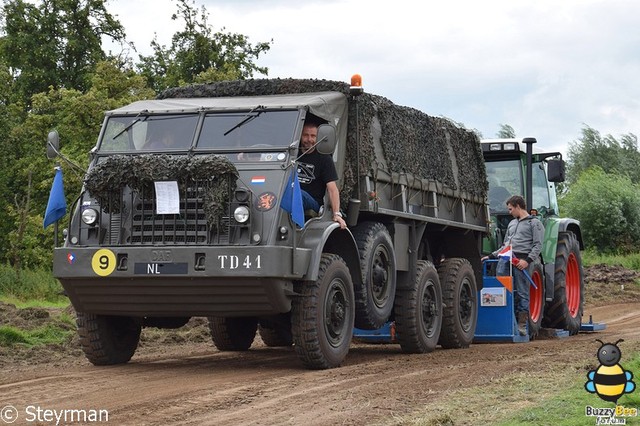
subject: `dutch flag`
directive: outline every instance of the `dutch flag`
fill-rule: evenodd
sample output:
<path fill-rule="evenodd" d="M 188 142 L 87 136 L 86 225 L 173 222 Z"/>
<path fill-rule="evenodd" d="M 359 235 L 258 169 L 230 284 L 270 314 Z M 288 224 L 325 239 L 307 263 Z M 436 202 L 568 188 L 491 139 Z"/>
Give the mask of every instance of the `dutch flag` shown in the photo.
<path fill-rule="evenodd" d="M 512 247 L 510 245 L 505 247 L 498 253 L 498 258 L 505 260 L 511 260 L 513 257 Z"/>

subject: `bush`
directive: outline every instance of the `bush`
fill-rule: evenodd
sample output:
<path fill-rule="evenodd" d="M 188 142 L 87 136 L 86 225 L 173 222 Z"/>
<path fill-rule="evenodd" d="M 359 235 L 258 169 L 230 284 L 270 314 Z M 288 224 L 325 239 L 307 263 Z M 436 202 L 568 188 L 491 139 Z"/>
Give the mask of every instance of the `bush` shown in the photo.
<path fill-rule="evenodd" d="M 581 223 L 583 238 L 586 246 L 594 249 L 600 253 L 630 253 L 640 251 L 640 187 L 632 183 L 629 177 L 606 173 L 600 167 L 593 167 L 583 172 L 575 183 L 571 185 L 567 194 L 563 197 L 562 204 L 568 216 L 578 219 Z"/>

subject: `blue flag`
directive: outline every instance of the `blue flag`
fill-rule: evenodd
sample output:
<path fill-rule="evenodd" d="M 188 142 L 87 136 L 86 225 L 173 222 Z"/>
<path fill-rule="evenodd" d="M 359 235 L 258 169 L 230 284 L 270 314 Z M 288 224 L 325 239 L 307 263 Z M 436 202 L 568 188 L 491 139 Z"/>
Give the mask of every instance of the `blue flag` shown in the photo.
<path fill-rule="evenodd" d="M 64 192 L 62 171 L 61 168 L 57 167 L 44 217 L 44 221 L 43 224 L 45 228 L 62 218 L 66 213 L 66 202 Z"/>
<path fill-rule="evenodd" d="M 281 199 L 280 207 L 291 214 L 292 221 L 302 228 L 304 227 L 304 213 L 302 197 L 297 170 L 295 166 Z"/>

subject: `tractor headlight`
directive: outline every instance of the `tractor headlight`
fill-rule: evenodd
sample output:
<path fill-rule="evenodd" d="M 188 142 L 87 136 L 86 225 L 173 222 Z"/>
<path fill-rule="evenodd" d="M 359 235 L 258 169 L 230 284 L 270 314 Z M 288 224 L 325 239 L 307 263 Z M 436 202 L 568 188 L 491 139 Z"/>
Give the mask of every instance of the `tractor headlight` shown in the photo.
<path fill-rule="evenodd" d="M 250 214 L 249 210 L 247 206 L 241 205 L 236 208 L 234 212 L 234 219 L 239 223 L 246 223 L 249 219 Z"/>
<path fill-rule="evenodd" d="M 98 213 L 95 209 L 91 208 L 87 208 L 82 211 L 82 212 L 81 216 L 84 223 L 88 225 L 92 225 L 96 223 L 98 217 Z"/>

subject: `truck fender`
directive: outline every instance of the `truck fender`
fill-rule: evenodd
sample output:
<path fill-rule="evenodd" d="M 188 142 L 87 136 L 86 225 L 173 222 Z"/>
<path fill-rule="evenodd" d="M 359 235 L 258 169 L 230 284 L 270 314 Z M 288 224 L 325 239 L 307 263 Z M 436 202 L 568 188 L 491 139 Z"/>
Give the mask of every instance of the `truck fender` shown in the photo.
<path fill-rule="evenodd" d="M 300 247 L 311 249 L 311 256 L 306 274 L 301 278 L 304 280 L 316 280 L 318 276 L 318 271 L 322 253 L 330 253 L 340 255 L 347 264 L 350 271 L 360 271 L 359 256 L 355 240 L 349 228 L 342 230 L 337 222 L 317 222 L 308 224 L 300 240 Z M 362 284 L 362 280 L 361 273 L 352 273 L 352 279 L 354 286 Z"/>

